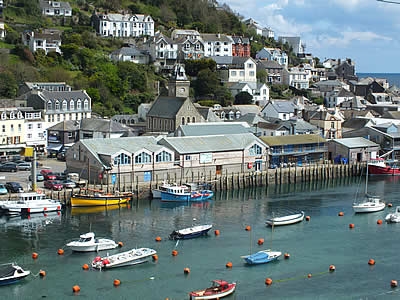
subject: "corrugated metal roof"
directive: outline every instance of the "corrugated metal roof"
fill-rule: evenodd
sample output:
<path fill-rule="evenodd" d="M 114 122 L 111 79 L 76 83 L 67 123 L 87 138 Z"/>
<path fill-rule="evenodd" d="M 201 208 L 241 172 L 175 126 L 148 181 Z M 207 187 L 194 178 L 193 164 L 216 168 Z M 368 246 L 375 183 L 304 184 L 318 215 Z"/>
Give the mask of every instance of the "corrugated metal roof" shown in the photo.
<path fill-rule="evenodd" d="M 207 123 L 197 125 L 195 123 L 188 125 L 181 125 L 180 128 L 184 136 L 200 136 L 213 135 L 230 134 L 249 133 L 251 130 L 245 127 L 241 124 L 235 124 L 227 123 L 215 124 L 207 125 Z"/>
<path fill-rule="evenodd" d="M 333 141 L 339 144 L 343 145 L 348 148 L 352 148 L 369 147 L 374 147 L 379 146 L 379 145 L 369 140 L 362 137 L 354 137 L 352 138 L 347 138 L 337 139 L 333 139 Z"/>
<path fill-rule="evenodd" d="M 260 137 L 260 139 L 270 146 L 287 145 L 307 144 L 312 143 L 322 143 L 326 142 L 326 139 L 316 134 L 304 134 L 300 135 L 292 135 L 284 136 L 264 137 Z"/>
<path fill-rule="evenodd" d="M 233 151 L 242 150 L 252 144 L 256 142 L 263 144 L 255 135 L 250 133 L 244 134 L 219 135 L 209 136 L 199 136 L 193 137 L 189 136 L 181 137 L 167 137 L 159 141 L 161 145 L 162 144 L 176 150 L 180 154 L 203 153 L 212 152 Z"/>

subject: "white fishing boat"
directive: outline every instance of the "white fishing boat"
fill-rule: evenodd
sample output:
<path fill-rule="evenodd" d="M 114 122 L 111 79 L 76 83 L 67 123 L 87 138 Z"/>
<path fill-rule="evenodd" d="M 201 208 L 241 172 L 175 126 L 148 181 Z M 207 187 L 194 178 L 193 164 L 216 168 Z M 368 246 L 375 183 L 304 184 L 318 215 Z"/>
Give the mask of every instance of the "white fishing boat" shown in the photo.
<path fill-rule="evenodd" d="M 27 193 L 19 193 L 18 200 L 14 201 L 4 201 L 0 203 L 0 208 L 8 214 L 23 214 L 40 213 L 44 213 L 56 211 L 60 211 L 62 209 L 62 205 L 60 201 L 51 199 L 44 194 L 33 192 L 29 192 Z"/>
<path fill-rule="evenodd" d="M 399 223 L 400 221 L 400 206 L 397 206 L 394 213 L 390 213 L 386 215 L 385 220 L 386 222 L 391 223 Z"/>
<path fill-rule="evenodd" d="M 67 243 L 66 246 L 72 250 L 72 251 L 81 252 L 86 252 L 97 251 L 108 250 L 117 248 L 120 245 L 114 241 L 110 239 L 102 238 L 96 238 L 94 232 L 87 232 L 89 233 L 81 234 L 79 240 L 78 240 Z"/>
<path fill-rule="evenodd" d="M 30 274 L 30 271 L 24 270 L 21 267 L 14 263 L 6 263 L 8 264 L 4 264 L 0 265 L 0 285 L 6 285 L 15 283 L 26 277 Z M 3 295 L 4 297 L 7 295 Z"/>
<path fill-rule="evenodd" d="M 148 261 L 157 253 L 154 249 L 148 248 L 139 248 L 135 249 L 132 249 L 128 251 L 112 255 L 108 255 L 104 257 L 98 256 L 92 261 L 92 267 L 99 270 L 112 268 L 119 267 L 134 265 L 144 263 Z"/>
<path fill-rule="evenodd" d="M 276 217 L 270 218 L 266 220 L 266 224 L 271 226 L 275 226 L 288 225 L 298 223 L 304 220 L 305 215 L 306 214 L 302 211 L 299 212 L 287 215 Z"/>

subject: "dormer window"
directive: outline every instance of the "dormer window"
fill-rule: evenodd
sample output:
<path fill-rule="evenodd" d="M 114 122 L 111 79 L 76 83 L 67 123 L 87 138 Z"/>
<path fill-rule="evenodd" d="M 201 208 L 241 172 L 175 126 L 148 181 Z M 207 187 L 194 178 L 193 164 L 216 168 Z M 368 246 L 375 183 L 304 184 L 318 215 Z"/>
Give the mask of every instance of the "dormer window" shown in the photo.
<path fill-rule="evenodd" d="M 65 100 L 63 100 L 62 105 L 62 110 L 65 111 L 67 110 L 67 101 Z"/>
<path fill-rule="evenodd" d="M 70 110 L 74 110 L 74 105 L 75 107 L 74 102 L 74 101 L 75 100 L 71 99 L 69 105 L 70 103 Z"/>
<path fill-rule="evenodd" d="M 10 115 L 10 119 L 15 119 L 15 115 L 14 112 L 11 112 Z"/>
<path fill-rule="evenodd" d="M 60 102 L 57 100 L 55 103 L 55 110 L 60 110 Z"/>
<path fill-rule="evenodd" d="M 53 102 L 49 101 L 47 103 L 47 110 L 52 110 L 52 103 Z"/>
<path fill-rule="evenodd" d="M 23 115 L 21 111 L 20 110 L 17 114 L 17 118 L 19 119 L 23 119 Z"/>
<path fill-rule="evenodd" d="M 77 102 L 77 109 L 80 110 L 82 109 L 82 103 L 80 99 L 78 99 Z"/>
<path fill-rule="evenodd" d="M 1 118 L 2 120 L 6 120 L 7 119 L 7 115 L 6 112 L 2 112 L 1 114 Z"/>

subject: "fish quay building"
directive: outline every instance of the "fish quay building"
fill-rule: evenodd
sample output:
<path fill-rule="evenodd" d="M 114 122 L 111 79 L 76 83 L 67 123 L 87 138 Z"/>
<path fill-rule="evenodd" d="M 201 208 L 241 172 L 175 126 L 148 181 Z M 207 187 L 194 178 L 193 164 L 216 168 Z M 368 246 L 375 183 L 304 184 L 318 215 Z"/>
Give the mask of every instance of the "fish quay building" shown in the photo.
<path fill-rule="evenodd" d="M 272 184 L 292 183 L 297 182 L 356 175 L 360 173 L 361 164 L 357 163 L 344 165 L 336 165 L 326 161 L 320 161 L 300 167 L 296 165 L 292 165 L 271 169 L 269 163 L 270 150 L 268 145 L 252 133 L 173 137 L 161 136 L 157 137 L 149 136 L 130 137 L 113 139 L 88 139 L 77 142 L 67 151 L 66 158 L 67 171 L 80 174 L 81 178 L 88 180 L 91 186 L 112 192 L 117 191 L 134 191 L 138 198 L 149 197 L 151 189 L 163 181 L 174 182 L 179 184 L 192 182 L 211 183 L 214 190 L 239 188 Z"/>

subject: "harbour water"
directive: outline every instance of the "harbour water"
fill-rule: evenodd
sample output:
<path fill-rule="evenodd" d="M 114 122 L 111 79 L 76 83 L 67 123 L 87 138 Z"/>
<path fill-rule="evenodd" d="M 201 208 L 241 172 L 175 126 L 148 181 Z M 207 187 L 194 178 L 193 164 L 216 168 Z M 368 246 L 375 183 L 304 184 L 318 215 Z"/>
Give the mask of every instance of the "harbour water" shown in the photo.
<path fill-rule="evenodd" d="M 1 264 L 14 261 L 34 273 L 21 282 L 13 285 L 0 287 L 0 299 L 67 299 L 74 297 L 89 299 L 188 299 L 188 291 L 208 287 L 212 279 L 222 279 L 238 282 L 237 289 L 230 299 L 377 299 L 387 296 L 398 298 L 400 294 L 397 288 L 391 288 L 391 280 L 400 280 L 400 272 L 397 265 L 398 251 L 400 247 L 400 224 L 377 224 L 378 219 L 382 219 L 399 204 L 400 177 L 371 178 L 368 189 L 382 196 L 387 203 L 392 203 L 393 207 L 377 213 L 354 215 L 351 205 L 355 199 L 362 196 L 364 182 L 359 178 L 348 178 L 339 180 L 265 187 L 248 190 L 218 192 L 212 201 L 179 205 L 162 203 L 158 200 L 134 202 L 128 207 L 103 211 L 87 209 L 75 210 L 67 209 L 59 215 L 33 216 L 29 219 L 19 217 L 8 219 L 3 216 L 0 220 L 0 250 Z M 150 247 L 158 251 L 158 260 L 139 265 L 102 271 L 83 270 L 82 266 L 91 262 L 97 253 L 72 253 L 64 247 L 64 255 L 58 255 L 57 251 L 69 241 L 90 230 L 102 237 L 108 237 L 124 244 L 123 248 L 109 251 L 109 254 L 137 247 Z M 172 230 L 191 226 L 193 222 L 200 224 L 212 223 L 214 227 L 208 236 L 178 242 L 167 239 Z M 282 256 L 278 261 L 263 265 L 247 266 L 240 256 L 263 249 L 269 248 L 291 254 L 288 260 Z M 311 220 L 292 225 L 272 228 L 265 225 L 265 220 L 268 216 L 279 214 L 288 210 L 304 210 Z M 82 290 L 75 295 L 71 288 L 78 284 Z M 113 286 L 114 278 L 122 282 L 117 288 Z M 266 241 L 261 247 L 256 243 L 261 237 Z M 273 279 L 272 285 L 265 285 L 265 278 Z M 45 277 L 37 276 L 41 269 L 47 273 Z M 377 263 L 372 266 L 368 264 L 369 259 L 374 259 Z M 334 265 L 337 271 L 329 272 L 329 265 Z M 35 261 L 31 256 L 34 251 L 39 254 Z M 177 257 L 170 255 L 174 249 L 178 251 Z M 184 274 L 184 268 L 190 268 L 190 274 Z M 158 235 L 163 239 L 160 243 L 155 240 Z M 232 262 L 232 268 L 226 268 L 227 262 Z M 245 230 L 246 226 L 252 226 L 250 231 Z M 219 235 L 214 235 L 214 230 L 219 230 Z M 344 216 L 338 216 L 338 212 L 344 212 Z M 349 228 L 350 223 L 354 224 L 354 229 Z"/>

